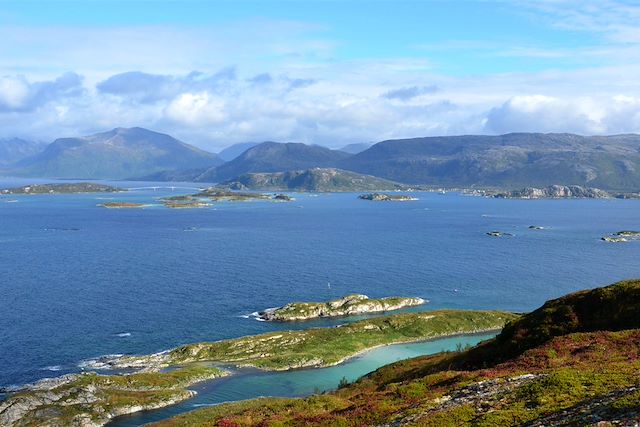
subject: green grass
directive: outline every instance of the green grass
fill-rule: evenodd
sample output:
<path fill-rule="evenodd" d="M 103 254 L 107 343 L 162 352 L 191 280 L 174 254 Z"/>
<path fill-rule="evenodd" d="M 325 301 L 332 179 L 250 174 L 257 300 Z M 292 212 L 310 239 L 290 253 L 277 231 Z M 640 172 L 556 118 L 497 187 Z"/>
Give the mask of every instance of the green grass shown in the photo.
<path fill-rule="evenodd" d="M 171 363 L 179 363 L 199 361 L 212 361 L 273 370 L 283 370 L 301 367 L 320 367 L 335 364 L 364 350 L 378 346 L 396 343 L 432 339 L 448 335 L 470 333 L 501 328 L 506 322 L 516 319 L 516 315 L 504 312 L 490 311 L 439 310 L 431 312 L 403 314 L 376 318 L 355 322 L 336 328 L 318 328 L 299 331 L 283 331 L 216 342 L 185 345 L 174 350 L 170 354 Z"/>

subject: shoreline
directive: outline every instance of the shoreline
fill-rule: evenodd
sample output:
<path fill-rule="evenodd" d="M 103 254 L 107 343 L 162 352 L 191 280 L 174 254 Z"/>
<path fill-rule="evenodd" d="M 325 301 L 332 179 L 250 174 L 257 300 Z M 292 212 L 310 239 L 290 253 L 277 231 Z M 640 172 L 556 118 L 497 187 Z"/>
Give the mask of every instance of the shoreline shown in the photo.
<path fill-rule="evenodd" d="M 458 337 L 466 337 L 481 336 L 488 333 L 501 331 L 501 328 L 490 328 L 492 329 L 480 330 L 468 333 L 457 333 L 449 334 L 427 339 L 413 340 L 378 345 L 368 348 L 357 353 L 336 363 L 324 366 L 311 366 L 295 368 L 284 370 L 267 370 L 249 366 L 215 365 L 229 373 L 228 375 L 202 381 L 201 384 L 213 384 L 219 381 L 227 381 L 235 377 L 252 376 L 259 376 L 273 374 L 281 374 L 289 372 L 322 370 L 342 365 L 346 365 L 353 362 L 369 353 L 381 348 L 387 347 L 398 346 L 406 344 L 420 344 Z M 233 400 L 228 400 L 223 402 L 207 404 L 202 406 L 216 406 L 226 404 L 252 400 L 262 397 L 273 397 L 268 395 L 263 395 L 245 399 Z M 285 396 L 274 396 L 285 398 L 294 398 L 307 397 L 316 394 L 312 392 L 301 395 Z M 400 360 L 407 360 L 416 357 L 421 357 L 433 354 L 439 354 L 437 353 L 426 353 L 399 359 Z M 115 422 L 117 426 L 118 421 L 117 417 L 109 421 L 105 426 L 109 427 Z M 192 397 L 185 400 L 185 401 L 195 397 L 199 394 L 195 393 Z M 384 362 L 380 367 L 389 365 Z M 331 388 L 324 391 L 336 390 Z M 194 363 L 206 363 L 204 362 L 191 362 Z M 164 408 L 167 408 L 173 405 L 169 405 Z M 141 425 L 146 425 L 150 423 L 145 423 Z M 178 401 L 176 404 L 183 403 Z"/>
<path fill-rule="evenodd" d="M 320 365 L 298 366 L 285 369 L 267 369 L 249 365 L 209 362 L 205 361 L 171 365 L 179 370 L 202 367 L 204 363 L 221 372 L 217 375 L 207 378 L 200 377 L 179 386 L 182 391 L 180 394 L 145 405 L 135 404 L 118 408 L 113 408 L 111 412 L 105 414 L 103 419 L 93 421 L 92 426 L 103 426 L 108 425 L 119 417 L 130 415 L 149 410 L 158 410 L 182 403 L 197 396 L 198 392 L 189 388 L 197 384 L 211 384 L 220 379 L 228 379 L 241 375 L 258 375 L 272 373 L 282 373 L 293 371 L 324 369 L 350 363 L 368 353 L 380 348 L 406 344 L 416 344 L 436 341 L 449 338 L 480 335 L 491 332 L 498 332 L 502 328 L 488 328 L 484 329 L 476 329 L 469 332 L 459 332 L 447 333 L 425 339 L 411 339 L 376 345 L 359 351 L 335 362 Z M 91 375 L 108 378 L 110 375 L 99 374 L 94 371 L 67 374 L 59 377 L 45 378 L 34 383 L 25 385 L 14 391 L 6 391 L 0 405 L 6 402 L 13 397 L 22 393 L 36 393 L 41 392 L 56 393 L 58 388 L 66 386 Z M 144 369 L 135 373 L 122 375 L 115 374 L 110 376 L 119 377 L 144 373 Z M 161 374 L 167 371 L 155 372 Z M 28 399 L 28 396 L 21 399 Z"/>

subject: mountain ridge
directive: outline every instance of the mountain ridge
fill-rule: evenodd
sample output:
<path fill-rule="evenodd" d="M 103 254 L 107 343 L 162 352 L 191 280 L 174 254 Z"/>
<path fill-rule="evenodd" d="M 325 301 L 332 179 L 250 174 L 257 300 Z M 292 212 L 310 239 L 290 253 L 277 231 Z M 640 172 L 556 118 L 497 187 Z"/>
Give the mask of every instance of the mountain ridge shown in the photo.
<path fill-rule="evenodd" d="M 51 143 L 40 153 L 21 161 L 19 167 L 12 170 L 17 176 L 41 176 L 61 178 L 120 179 L 174 169 L 200 168 L 221 163 L 217 156 L 173 138 L 169 135 L 138 127 L 132 128 L 116 128 L 108 131 L 82 137 L 60 138 Z"/>

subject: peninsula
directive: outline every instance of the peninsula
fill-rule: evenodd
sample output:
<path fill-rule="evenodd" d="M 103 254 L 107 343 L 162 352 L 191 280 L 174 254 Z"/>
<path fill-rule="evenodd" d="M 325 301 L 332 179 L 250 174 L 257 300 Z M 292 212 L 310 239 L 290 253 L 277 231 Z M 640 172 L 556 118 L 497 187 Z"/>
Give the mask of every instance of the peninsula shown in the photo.
<path fill-rule="evenodd" d="M 269 321 L 289 321 L 306 320 L 323 317 L 346 316 L 351 315 L 390 311 L 423 304 L 427 301 L 421 298 L 403 297 L 390 297 L 378 299 L 371 299 L 365 295 L 356 294 L 326 302 L 298 302 L 290 303 L 278 308 L 268 309 L 258 313 L 258 318 Z"/>
<path fill-rule="evenodd" d="M 300 368 L 324 367 L 338 364 L 362 352 L 378 346 L 434 339 L 442 337 L 501 329 L 505 324 L 518 318 L 516 314 L 494 311 L 439 310 L 431 312 L 400 314 L 355 322 L 339 327 L 277 332 L 207 343 L 188 344 L 169 351 L 146 356 L 119 356 L 100 358 L 85 369 L 122 369 L 136 372 L 122 375 L 100 375 L 93 373 L 73 374 L 37 383 L 11 395 L 0 404 L 0 426 L 42 425 L 45 421 L 50 425 L 102 426 L 115 416 L 167 406 L 191 397 L 196 393 L 187 389 L 191 384 L 229 374 L 219 369 L 191 362 L 213 362 L 278 371 Z"/>
<path fill-rule="evenodd" d="M 126 356 L 106 357 L 96 361 L 101 368 L 126 369 L 160 369 L 170 366 L 193 362 L 213 362 L 278 371 L 302 368 L 316 368 L 332 366 L 374 347 L 399 343 L 420 341 L 454 335 L 487 331 L 501 328 L 505 323 L 519 317 L 512 313 L 495 311 L 439 310 L 430 312 L 398 314 L 363 320 L 332 328 L 313 328 L 304 330 L 282 331 L 219 341 L 190 344 L 179 347 L 167 352 L 145 356 Z"/>
<path fill-rule="evenodd" d="M 10 194 L 14 195 L 23 194 L 64 194 L 87 193 L 111 193 L 127 191 L 126 189 L 111 186 L 107 185 L 87 182 L 81 182 L 79 183 L 62 183 L 36 184 L 12 188 L 0 189 L 0 194 Z"/>

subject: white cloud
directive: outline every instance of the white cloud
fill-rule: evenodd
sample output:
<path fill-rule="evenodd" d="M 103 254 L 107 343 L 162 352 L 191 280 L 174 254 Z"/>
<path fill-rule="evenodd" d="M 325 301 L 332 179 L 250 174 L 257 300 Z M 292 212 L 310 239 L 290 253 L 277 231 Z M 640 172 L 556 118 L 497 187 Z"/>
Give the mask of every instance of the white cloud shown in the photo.
<path fill-rule="evenodd" d="M 67 99 L 82 95 L 83 90 L 82 83 L 82 77 L 73 73 L 67 73 L 51 81 L 45 81 L 30 83 L 23 75 L 0 77 L 0 112 L 10 112 L 29 111 L 40 107 L 49 102 L 61 102 Z"/>
<path fill-rule="evenodd" d="M 530 95 L 513 97 L 500 106 L 494 108 L 489 112 L 485 126 L 486 130 L 493 133 L 503 133 L 517 131 L 540 132 L 571 132 L 583 134 L 606 134 L 636 132 L 640 131 L 640 98 L 622 95 L 598 98 L 590 97 L 580 97 L 568 99 L 563 99 L 540 95 Z"/>
<path fill-rule="evenodd" d="M 227 119 L 227 115 L 224 110 L 225 108 L 225 101 L 211 95 L 207 92 L 201 92 L 199 93 L 184 93 L 178 96 L 170 102 L 165 110 L 166 117 L 181 124 L 193 126 L 195 125 L 199 126 L 214 125 L 222 122 Z"/>

